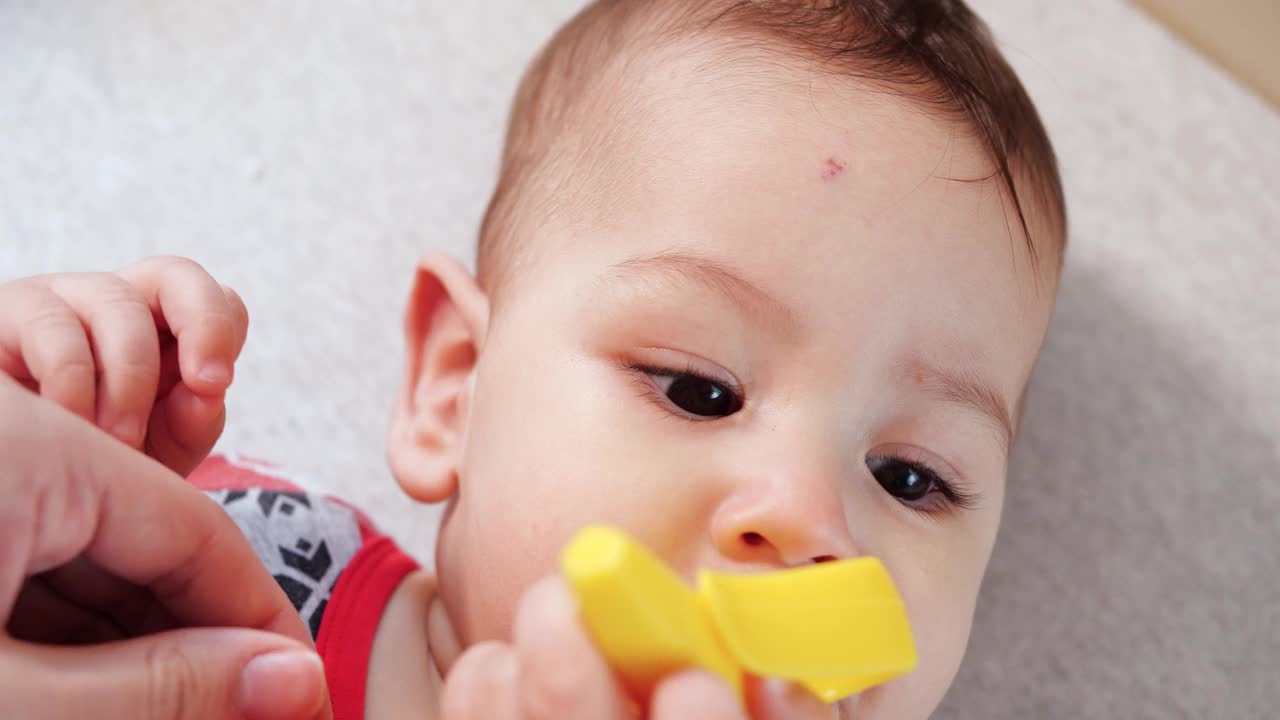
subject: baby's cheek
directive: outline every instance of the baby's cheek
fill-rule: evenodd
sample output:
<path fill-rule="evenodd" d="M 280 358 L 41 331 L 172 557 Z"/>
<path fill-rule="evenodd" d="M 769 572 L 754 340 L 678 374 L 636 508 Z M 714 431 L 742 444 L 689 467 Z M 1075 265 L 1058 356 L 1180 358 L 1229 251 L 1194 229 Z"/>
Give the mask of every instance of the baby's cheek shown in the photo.
<path fill-rule="evenodd" d="M 927 644 L 921 648 L 921 664 L 920 683 L 925 695 L 932 698 L 934 702 L 940 701 L 953 680 L 963 657 L 972 620 L 972 610 L 967 603 L 960 602 L 953 604 L 947 603 L 938 609 L 935 616 L 926 621 L 924 639 Z"/>
<path fill-rule="evenodd" d="M 956 675 L 967 645 L 977 593 L 978 580 L 969 577 L 969 573 L 957 573 L 954 566 L 948 570 L 939 570 L 931 574 L 925 571 L 897 579 L 908 609 L 919 657 L 919 665 L 915 671 L 884 686 L 882 701 L 888 711 L 883 717 L 916 718 L 927 717 L 941 700 Z"/>

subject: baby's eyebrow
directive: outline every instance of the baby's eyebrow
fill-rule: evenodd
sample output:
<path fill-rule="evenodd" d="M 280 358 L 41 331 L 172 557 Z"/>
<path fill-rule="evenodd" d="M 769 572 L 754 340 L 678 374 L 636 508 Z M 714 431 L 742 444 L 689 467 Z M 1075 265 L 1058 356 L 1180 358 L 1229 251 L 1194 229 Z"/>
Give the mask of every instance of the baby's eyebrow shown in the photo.
<path fill-rule="evenodd" d="M 927 393 L 944 402 L 960 406 L 981 416 L 990 423 L 1005 454 L 1009 453 L 1014 435 L 1014 428 L 1008 403 L 994 385 L 985 381 L 971 371 L 947 369 L 916 359 L 906 365 L 911 383 L 921 388 Z"/>
<path fill-rule="evenodd" d="M 792 309 L 728 265 L 716 259 L 683 251 L 673 250 L 650 255 L 634 257 L 614 264 L 605 272 L 604 279 L 621 279 L 664 280 L 678 283 L 691 282 L 723 297 L 734 305 L 743 307 L 782 328 L 789 334 L 797 332 L 801 325 L 797 315 Z"/>

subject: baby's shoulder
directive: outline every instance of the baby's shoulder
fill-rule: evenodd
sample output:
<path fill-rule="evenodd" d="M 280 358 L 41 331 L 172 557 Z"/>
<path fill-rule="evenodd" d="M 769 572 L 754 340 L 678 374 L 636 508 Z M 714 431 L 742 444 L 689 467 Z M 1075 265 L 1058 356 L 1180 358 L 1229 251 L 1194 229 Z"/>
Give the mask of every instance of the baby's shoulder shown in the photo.
<path fill-rule="evenodd" d="M 442 674 L 434 661 L 435 656 L 429 642 L 431 617 L 431 610 L 436 608 L 437 585 L 435 575 L 423 570 L 417 570 L 406 576 L 387 604 L 378 627 L 368 669 L 368 688 L 365 717 L 369 720 L 400 720 L 407 717 L 416 720 L 432 720 L 437 717 L 443 692 Z"/>
<path fill-rule="evenodd" d="M 386 682 L 415 667 L 414 657 L 426 657 L 425 609 L 436 594 L 434 576 L 426 572 L 356 508 L 340 499 L 307 489 L 306 481 L 268 463 L 234 455 L 213 455 L 187 478 L 230 516 L 309 627 L 317 649 L 325 664 L 333 703 L 339 717 L 396 717 L 372 711 Z"/>

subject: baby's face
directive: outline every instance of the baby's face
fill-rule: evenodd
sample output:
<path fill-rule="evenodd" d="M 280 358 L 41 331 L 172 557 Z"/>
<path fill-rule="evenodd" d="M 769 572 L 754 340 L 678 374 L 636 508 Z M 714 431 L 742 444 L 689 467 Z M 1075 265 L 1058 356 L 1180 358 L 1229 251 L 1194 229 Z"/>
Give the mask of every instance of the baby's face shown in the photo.
<path fill-rule="evenodd" d="M 772 67 L 717 70 L 714 92 L 677 64 L 644 80 L 652 107 L 595 183 L 596 201 L 582 208 L 569 199 L 538 227 L 536 258 L 511 279 L 483 341 L 469 401 L 458 493 L 442 528 L 437 559 L 444 602 L 464 642 L 505 636 L 520 592 L 555 569 L 559 549 L 585 523 L 608 523 L 627 529 L 690 579 L 698 567 L 750 572 L 865 554 L 883 559 L 906 602 L 922 660 L 918 671 L 848 701 L 858 717 L 925 717 L 940 700 L 961 660 L 979 586 L 996 534 L 1005 488 L 1010 422 L 1044 337 L 1056 284 L 1049 269 L 1033 270 L 1013 209 L 989 180 L 991 165 L 975 140 L 899 98 Z"/>

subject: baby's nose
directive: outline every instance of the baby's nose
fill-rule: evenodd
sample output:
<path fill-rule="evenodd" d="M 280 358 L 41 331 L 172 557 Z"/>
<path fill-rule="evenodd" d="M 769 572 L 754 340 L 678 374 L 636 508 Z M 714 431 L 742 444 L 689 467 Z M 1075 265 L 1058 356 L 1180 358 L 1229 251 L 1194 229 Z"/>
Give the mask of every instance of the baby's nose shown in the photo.
<path fill-rule="evenodd" d="M 722 501 L 712 517 L 711 532 L 718 551 L 729 560 L 745 564 L 791 567 L 855 556 L 859 554 L 849 530 L 840 496 L 837 491 L 815 485 L 810 488 L 766 484 L 749 488 L 742 488 Z"/>
<path fill-rule="evenodd" d="M 784 557 L 783 552 L 765 536 L 753 530 L 741 533 L 740 539 L 745 548 L 766 548 L 766 552 L 777 555 L 780 559 Z M 808 559 L 815 563 L 829 562 L 839 559 L 833 554 L 823 554 L 814 556 Z"/>

